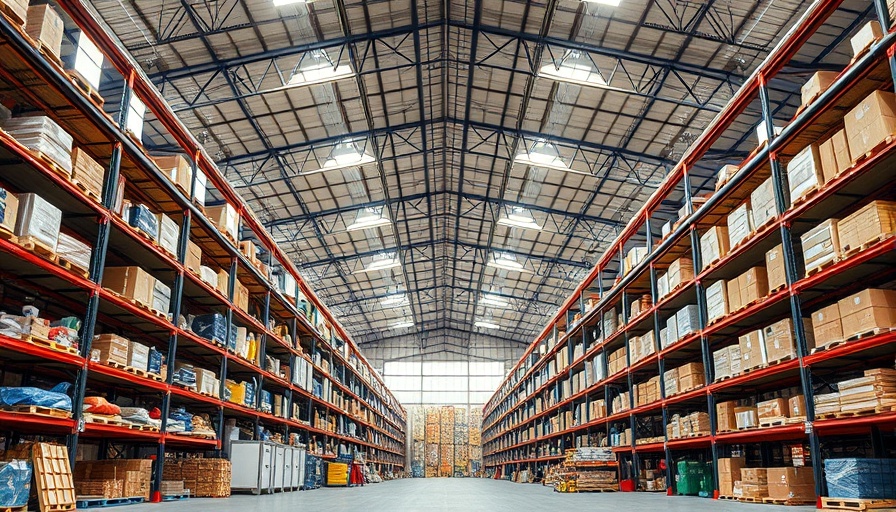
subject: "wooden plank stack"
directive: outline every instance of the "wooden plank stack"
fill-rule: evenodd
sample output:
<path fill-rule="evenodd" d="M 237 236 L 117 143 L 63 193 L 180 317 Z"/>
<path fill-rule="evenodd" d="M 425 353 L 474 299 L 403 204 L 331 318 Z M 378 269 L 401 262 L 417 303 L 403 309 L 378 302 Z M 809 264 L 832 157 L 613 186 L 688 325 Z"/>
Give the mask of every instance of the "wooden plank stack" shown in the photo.
<path fill-rule="evenodd" d="M 197 458 L 179 460 L 167 459 L 163 467 L 163 480 L 174 480 L 183 482 L 183 487 L 190 489 L 192 497 L 226 497 L 230 496 L 231 473 L 232 469 L 230 460 L 225 459 Z"/>

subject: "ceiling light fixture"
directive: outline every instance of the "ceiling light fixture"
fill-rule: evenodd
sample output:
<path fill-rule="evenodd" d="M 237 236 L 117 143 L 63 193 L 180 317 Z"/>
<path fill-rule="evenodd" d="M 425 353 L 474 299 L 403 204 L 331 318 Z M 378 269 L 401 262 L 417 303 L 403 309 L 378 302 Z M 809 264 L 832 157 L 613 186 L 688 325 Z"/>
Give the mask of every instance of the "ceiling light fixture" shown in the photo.
<path fill-rule="evenodd" d="M 500 225 L 525 229 L 541 230 L 542 228 L 535 220 L 531 212 L 525 208 L 521 207 L 512 207 L 509 212 L 499 219 L 497 223 Z"/>
<path fill-rule="evenodd" d="M 351 77 L 355 74 L 350 65 L 335 63 L 323 49 L 316 49 L 303 55 L 293 72 L 285 87 L 298 87 L 329 82 Z M 289 3 L 299 3 L 293 1 Z"/>
<path fill-rule="evenodd" d="M 482 320 L 479 320 L 474 322 L 474 326 L 477 327 L 488 329 L 499 329 L 500 325 L 490 322 Z"/>
<path fill-rule="evenodd" d="M 516 156 L 513 163 L 518 164 L 564 171 L 569 171 L 569 166 L 562 159 L 556 144 L 543 140 L 538 140 Z"/>
<path fill-rule="evenodd" d="M 356 271 L 353 273 L 362 273 L 386 270 L 400 266 L 401 264 L 396 256 L 391 253 L 376 255 L 369 264 L 362 269 Z"/>
<path fill-rule="evenodd" d="M 399 306 L 405 304 L 407 301 L 407 294 L 399 292 L 395 292 L 382 299 L 379 304 L 385 308 L 391 308 Z"/>
<path fill-rule="evenodd" d="M 413 327 L 415 325 L 413 321 L 401 321 L 403 322 L 399 322 L 391 324 L 390 327 L 392 329 L 400 329 Z"/>
<path fill-rule="evenodd" d="M 502 308 L 507 308 L 510 304 L 508 300 L 498 295 L 490 294 L 482 294 L 480 298 L 480 304 L 482 305 L 495 307 Z"/>
<path fill-rule="evenodd" d="M 353 231 L 365 229 L 370 229 L 382 226 L 389 225 L 391 222 L 389 218 L 383 214 L 382 210 L 378 211 L 374 208 L 364 208 L 358 212 L 355 221 L 346 228 L 347 231 Z"/>
<path fill-rule="evenodd" d="M 522 263 L 520 263 L 514 255 L 509 253 L 499 252 L 491 257 L 487 264 L 490 267 L 519 272 L 527 273 L 531 273 L 531 271 L 527 270 Z"/>
<path fill-rule="evenodd" d="M 584 3 L 594 3 L 608 6 L 617 7 L 621 4 L 621 0 L 583 0 Z"/>
<path fill-rule="evenodd" d="M 607 87 L 608 84 L 594 65 L 590 57 L 584 51 L 568 49 L 559 60 L 552 60 L 539 69 L 539 76 L 549 78 L 557 81 L 570 83 L 583 86 L 594 87 Z"/>

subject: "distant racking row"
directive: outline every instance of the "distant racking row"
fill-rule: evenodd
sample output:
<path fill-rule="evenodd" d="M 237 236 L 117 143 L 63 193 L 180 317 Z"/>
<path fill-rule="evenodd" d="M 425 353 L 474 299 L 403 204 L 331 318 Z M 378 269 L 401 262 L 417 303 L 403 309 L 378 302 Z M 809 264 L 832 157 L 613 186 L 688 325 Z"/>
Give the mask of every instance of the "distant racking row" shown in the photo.
<path fill-rule="evenodd" d="M 882 30 L 894 15 L 883 2 L 869 3 L 865 12 L 842 8 L 840 1 L 817 1 L 736 94 L 605 253 L 597 265 L 517 363 L 483 411 L 483 448 L 485 466 L 506 473 L 562 461 L 566 449 L 579 446 L 613 446 L 619 457 L 640 468 L 656 469 L 664 458 L 667 482 L 672 493 L 674 461 L 683 457 L 700 457 L 715 463 L 748 445 L 761 446 L 755 462 L 789 464 L 798 456 L 813 466 L 817 496 L 825 495 L 822 460 L 853 440 L 865 456 L 883 456 L 892 440 L 881 443 L 881 432 L 896 424 L 896 396 L 887 392 L 896 356 L 896 294 L 893 290 L 896 232 L 896 96 L 893 91 L 895 33 Z M 709 150 L 725 148 L 736 140 L 748 155 L 739 163 L 723 165 L 707 156 Z M 822 71 L 795 77 L 782 69 L 805 69 L 804 62 L 829 46 L 815 62 Z M 703 196 L 698 170 L 716 171 L 715 190 Z M 662 209 L 665 201 L 684 204 L 672 218 Z M 855 382 L 885 391 L 860 394 Z"/>
<path fill-rule="evenodd" d="M 3 280 L 0 309 L 14 316 L 25 306 L 35 306 L 41 314 L 21 333 L 0 330 L 5 382 L 46 388 L 66 379 L 75 385 L 72 418 L 0 410 L 0 429 L 20 435 L 65 436 L 73 458 L 80 440 L 99 445 L 102 454 L 114 446 L 129 450 L 154 446 L 160 462 L 167 451 L 220 450 L 227 422 L 248 425 L 256 437 L 265 430 L 283 441 L 304 442 L 312 452 L 331 458 L 338 452 L 357 452 L 384 469 L 404 468 L 406 413 L 336 320 L 298 274 L 297 270 L 145 77 L 80 2 L 61 2 L 68 41 L 54 48 L 8 11 L 0 19 L 0 93 L 5 113 L 0 132 L 1 184 L 7 223 L 0 214 L 0 270 Z M 89 420 L 81 413 L 84 396 L 124 397 L 136 406 L 159 410 L 161 429 L 137 429 Z M 120 102 L 105 101 L 59 55 L 77 52 L 86 39 L 97 47 L 106 62 L 103 91 L 121 85 Z M 179 408 L 209 415 L 215 436 L 190 436 L 165 430 L 170 414 Z M 51 322 L 70 317 L 81 320 L 77 350 L 53 341 Z M 141 142 L 150 136 L 173 141 L 181 151 L 151 156 Z M 8 224 L 16 206 L 25 227 Z M 34 147 L 34 138 L 57 144 Z M 162 464 L 156 464 L 156 485 L 161 480 Z"/>

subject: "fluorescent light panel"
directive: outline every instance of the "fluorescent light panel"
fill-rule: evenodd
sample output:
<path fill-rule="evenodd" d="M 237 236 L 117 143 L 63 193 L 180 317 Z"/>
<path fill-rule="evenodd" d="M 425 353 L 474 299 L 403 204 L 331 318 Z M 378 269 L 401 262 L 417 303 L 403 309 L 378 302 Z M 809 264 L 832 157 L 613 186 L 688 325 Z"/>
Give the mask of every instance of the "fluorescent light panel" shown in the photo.
<path fill-rule="evenodd" d="M 513 207 L 510 212 L 498 220 L 497 224 L 517 228 L 537 230 L 541 230 L 542 228 L 535 220 L 532 214 L 524 208 L 518 207 Z"/>
<path fill-rule="evenodd" d="M 592 87 L 606 87 L 609 85 L 594 66 L 590 58 L 580 50 L 567 50 L 559 61 L 550 61 L 539 69 L 539 76 L 552 79 L 557 81 L 570 83 L 583 86 Z"/>
<path fill-rule="evenodd" d="M 398 306 L 404 304 L 407 300 L 407 295 L 404 293 L 395 293 L 388 296 L 380 301 L 381 306 L 386 307 L 393 307 Z"/>
<path fill-rule="evenodd" d="M 310 0 L 273 0 L 273 5 L 276 7 L 302 3 L 310 3 Z"/>
<path fill-rule="evenodd" d="M 391 224 L 390 219 L 381 213 L 376 212 L 374 209 L 366 208 L 360 211 L 359 211 L 355 221 L 351 225 L 347 226 L 346 231 L 353 231 L 374 228 Z"/>
<path fill-rule="evenodd" d="M 413 327 L 415 325 L 413 321 L 402 321 L 404 322 L 399 322 L 391 324 L 390 327 L 392 329 L 400 329 Z"/>
<path fill-rule="evenodd" d="M 513 163 L 518 164 L 564 171 L 569 171 L 569 166 L 562 159 L 555 144 L 547 141 L 537 141 L 531 146 L 516 156 Z"/>
<path fill-rule="evenodd" d="M 515 256 L 504 253 L 498 253 L 491 258 L 487 264 L 487 266 L 500 269 L 528 273 L 532 273 L 525 269 L 524 265 L 517 260 Z"/>
<path fill-rule="evenodd" d="M 480 298 L 480 304 L 482 305 L 503 308 L 509 307 L 509 301 L 500 296 L 489 294 L 483 294 Z"/>
<path fill-rule="evenodd" d="M 381 258 L 376 258 L 370 262 L 367 266 L 360 270 L 353 272 L 356 273 L 362 273 L 386 270 L 400 266 L 401 264 L 396 257 L 392 256 L 392 257 Z"/>
<path fill-rule="evenodd" d="M 621 3 L 621 0 L 582 0 L 586 3 L 591 3 L 605 5 L 614 7 L 618 7 Z"/>
<path fill-rule="evenodd" d="M 490 322 L 482 320 L 481 320 L 474 322 L 474 326 L 477 327 L 488 329 L 499 329 L 500 325 Z"/>

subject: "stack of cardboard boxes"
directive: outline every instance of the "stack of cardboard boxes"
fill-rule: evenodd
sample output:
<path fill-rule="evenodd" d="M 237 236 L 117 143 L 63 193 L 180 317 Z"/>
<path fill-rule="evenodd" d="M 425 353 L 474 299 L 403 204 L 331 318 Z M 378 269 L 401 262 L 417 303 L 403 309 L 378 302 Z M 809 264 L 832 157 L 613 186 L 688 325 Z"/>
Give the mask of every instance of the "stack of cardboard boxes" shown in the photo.
<path fill-rule="evenodd" d="M 741 457 L 733 457 L 729 458 L 718 458 L 719 495 L 725 497 L 734 497 L 734 483 L 741 480 L 741 470 L 745 465 L 745 459 Z"/>
<path fill-rule="evenodd" d="M 623 347 L 610 353 L 608 359 L 608 375 L 612 376 L 619 372 L 623 371 L 627 367 L 626 352 L 626 347 Z"/>
<path fill-rule="evenodd" d="M 887 330 L 896 325 L 896 290 L 878 289 L 866 289 L 813 312 L 811 317 L 814 342 L 816 346 L 823 347 L 861 334 L 874 333 L 883 330 Z"/>
<path fill-rule="evenodd" d="M 705 385 L 705 378 L 704 369 L 702 363 L 691 362 L 684 365 L 664 372 L 663 378 L 666 397 L 696 389 Z"/>
<path fill-rule="evenodd" d="M 105 269 L 102 283 L 105 288 L 117 294 L 130 299 L 143 306 L 165 315 L 169 313 L 171 297 L 171 288 L 158 280 L 141 268 L 136 266 L 127 267 L 110 267 Z"/>

